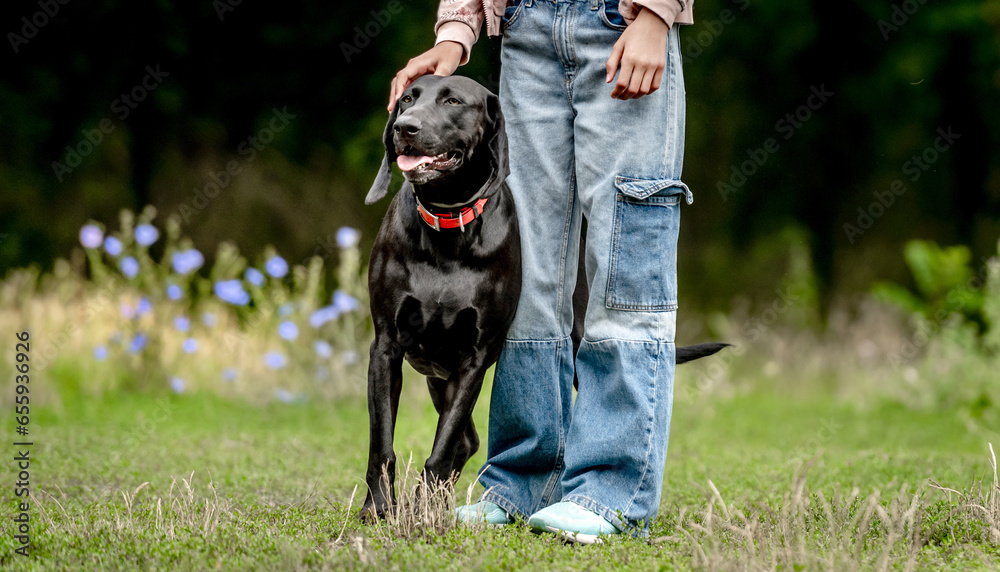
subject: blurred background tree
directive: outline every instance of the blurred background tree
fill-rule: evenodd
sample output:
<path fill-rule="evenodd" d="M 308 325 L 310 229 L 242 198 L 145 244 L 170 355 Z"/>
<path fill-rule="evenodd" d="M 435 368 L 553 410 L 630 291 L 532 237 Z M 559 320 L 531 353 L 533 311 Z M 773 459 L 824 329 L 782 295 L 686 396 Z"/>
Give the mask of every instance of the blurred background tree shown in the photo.
<path fill-rule="evenodd" d="M 114 221 L 120 209 L 156 205 L 161 217 L 179 215 L 185 233 L 206 253 L 222 240 L 232 240 L 251 257 L 271 243 L 295 261 L 332 253 L 333 232 L 343 224 L 362 228 L 366 252 L 386 206 L 365 207 L 362 200 L 379 165 L 389 79 L 408 59 L 432 45 L 436 0 L 348 3 L 290 0 L 278 4 L 217 0 L 212 2 L 35 0 L 4 3 L 2 19 L 8 42 L 0 87 L 0 272 L 35 263 L 47 268 L 77 245 L 77 232 L 88 219 Z M 887 3 L 772 0 L 698 0 L 695 25 L 682 28 L 688 112 L 685 179 L 698 199 L 684 214 L 680 274 L 683 303 L 692 309 L 726 309 L 734 296 L 773 301 L 776 287 L 805 275 L 821 309 L 884 278 L 914 285 L 903 256 L 903 244 L 914 238 L 967 246 L 973 263 L 995 252 L 1000 229 L 1000 0 L 906 1 Z M 499 79 L 499 39 L 481 38 L 462 73 L 495 90 Z"/>

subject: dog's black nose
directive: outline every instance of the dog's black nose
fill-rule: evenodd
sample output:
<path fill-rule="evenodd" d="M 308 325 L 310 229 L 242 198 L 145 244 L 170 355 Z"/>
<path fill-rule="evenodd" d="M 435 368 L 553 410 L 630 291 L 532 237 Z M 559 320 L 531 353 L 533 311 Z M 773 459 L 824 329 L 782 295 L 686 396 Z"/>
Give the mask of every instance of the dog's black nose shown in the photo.
<path fill-rule="evenodd" d="M 406 135 L 414 135 L 421 129 L 421 122 L 417 118 L 410 116 L 403 116 L 398 118 L 394 124 L 394 129 L 397 134 Z"/>

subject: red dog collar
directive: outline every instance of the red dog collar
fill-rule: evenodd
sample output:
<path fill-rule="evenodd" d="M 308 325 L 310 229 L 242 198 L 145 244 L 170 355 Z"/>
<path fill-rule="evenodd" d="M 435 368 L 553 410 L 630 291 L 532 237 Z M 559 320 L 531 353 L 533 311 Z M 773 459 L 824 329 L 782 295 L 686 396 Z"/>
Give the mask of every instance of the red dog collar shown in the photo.
<path fill-rule="evenodd" d="M 455 228 L 461 228 L 463 233 L 465 225 L 470 223 L 477 215 L 481 215 L 483 211 L 483 207 L 487 201 L 487 198 L 481 198 L 472 205 L 463 209 L 457 213 L 450 213 L 446 215 L 435 215 L 422 206 L 414 193 L 418 211 L 423 220 L 430 226 L 436 230 Z"/>

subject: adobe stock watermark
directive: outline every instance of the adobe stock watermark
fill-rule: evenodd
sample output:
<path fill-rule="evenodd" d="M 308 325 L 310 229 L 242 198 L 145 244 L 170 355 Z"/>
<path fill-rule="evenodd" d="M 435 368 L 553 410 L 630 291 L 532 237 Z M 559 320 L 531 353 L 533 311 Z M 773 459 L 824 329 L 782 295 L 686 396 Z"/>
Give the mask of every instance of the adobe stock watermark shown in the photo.
<path fill-rule="evenodd" d="M 51 166 L 58 181 L 62 182 L 66 175 L 71 174 L 103 141 L 105 137 L 115 131 L 116 125 L 111 116 L 100 119 L 96 128 L 81 130 L 83 137 L 76 145 L 66 145 L 66 155 L 62 161 L 53 161 Z M 159 63 L 155 67 L 145 66 L 146 75 L 133 87 L 129 91 L 121 93 L 119 97 L 111 102 L 110 111 L 119 121 L 125 121 L 129 116 L 148 95 L 162 84 L 169 74 L 161 69 Z"/>
<path fill-rule="evenodd" d="M 888 41 L 891 33 L 898 32 L 900 28 L 906 24 L 909 20 L 928 0 L 905 0 L 898 4 L 892 4 L 891 13 L 889 20 L 878 20 L 877 24 L 884 40 Z"/>
<path fill-rule="evenodd" d="M 874 225 L 875 221 L 884 215 L 895 203 L 896 198 L 906 193 L 909 189 L 902 179 L 898 178 L 890 182 L 890 189 L 872 192 L 875 200 L 866 207 L 858 207 L 856 224 L 844 223 L 843 229 L 850 244 L 854 244 L 855 240 L 860 237 Z M 901 170 L 904 175 L 908 175 L 908 180 L 914 183 L 939 160 L 942 155 L 951 148 L 962 134 L 952 132 L 952 126 L 937 129 L 938 135 L 931 144 L 924 148 L 919 154 L 915 154 L 902 165 Z"/>
<path fill-rule="evenodd" d="M 242 4 L 242 0 L 213 0 L 212 5 L 220 22 L 224 21 L 225 18 L 228 13 L 235 11 L 236 7 Z"/>
<path fill-rule="evenodd" d="M 726 26 L 736 21 L 736 12 L 730 8 L 724 8 L 719 13 L 717 17 L 713 19 L 700 20 L 700 29 L 696 32 L 688 32 L 684 34 L 689 39 L 683 49 L 683 60 L 685 64 L 689 64 L 702 55 L 706 49 L 714 43 L 721 35 Z M 730 0 L 736 6 L 740 12 L 744 12 L 750 5 L 750 0 Z"/>
<path fill-rule="evenodd" d="M 209 182 L 199 188 L 193 189 L 193 196 L 178 207 L 177 214 L 185 224 L 202 211 L 224 190 L 229 187 L 235 177 L 241 173 L 244 168 L 255 160 L 258 153 L 262 151 L 274 140 L 275 136 L 285 130 L 298 115 L 289 112 L 286 106 L 281 109 L 273 108 L 273 113 L 267 127 L 263 127 L 255 134 L 242 141 L 237 148 L 237 152 L 241 159 L 232 159 L 227 162 L 224 170 L 208 173 Z"/>
<path fill-rule="evenodd" d="M 702 395 L 710 393 L 716 387 L 737 358 L 744 354 L 749 346 L 770 331 L 779 318 L 793 307 L 801 303 L 803 292 L 795 285 L 790 285 L 783 289 L 775 289 L 775 298 L 754 316 L 746 320 L 738 330 L 740 335 L 741 342 L 720 352 L 697 377 L 694 388 L 684 385 L 675 386 L 675 392 L 682 401 L 693 402 L 697 394 Z"/>
<path fill-rule="evenodd" d="M 777 138 L 771 137 L 766 139 L 760 147 L 745 150 L 748 158 L 738 164 L 731 165 L 729 181 L 719 180 L 716 185 L 723 199 L 728 200 L 730 195 L 738 191 L 759 169 L 765 165 L 771 155 L 781 149 Z M 835 93 L 826 89 L 825 83 L 818 86 L 810 86 L 810 94 L 806 99 L 804 103 L 777 120 L 774 127 L 775 131 L 786 141 L 790 140 L 800 128 L 813 117 L 814 113 L 823 107 Z"/>
<path fill-rule="evenodd" d="M 360 54 L 362 50 L 371 44 L 372 40 L 382 33 L 396 15 L 403 11 L 403 0 L 389 0 L 383 9 L 369 11 L 372 18 L 362 26 L 356 26 L 352 29 L 355 33 L 351 43 L 341 42 L 339 46 L 346 61 L 349 65 L 355 55 Z"/>
<path fill-rule="evenodd" d="M 18 54 L 21 48 L 37 35 L 60 11 L 61 6 L 67 5 L 71 0 L 40 0 L 36 3 L 41 8 L 30 16 L 23 16 L 20 21 L 22 25 L 20 29 L 20 34 L 10 31 L 7 35 L 8 40 L 15 54 Z"/>

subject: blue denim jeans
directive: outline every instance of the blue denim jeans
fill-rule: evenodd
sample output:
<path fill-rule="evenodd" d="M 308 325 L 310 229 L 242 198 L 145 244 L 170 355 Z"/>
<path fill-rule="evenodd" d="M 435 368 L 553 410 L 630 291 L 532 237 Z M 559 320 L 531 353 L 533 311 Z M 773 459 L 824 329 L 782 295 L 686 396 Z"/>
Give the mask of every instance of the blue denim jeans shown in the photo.
<path fill-rule="evenodd" d="M 557 501 L 569 501 L 594 511 L 622 529 L 644 535 L 659 506 L 672 403 L 675 354 L 676 292 L 676 249 L 681 198 L 692 199 L 681 177 L 684 134 L 685 98 L 677 29 L 670 30 L 661 89 L 643 98 L 624 101 L 609 97 L 614 84 L 605 83 L 605 64 L 624 27 L 615 2 L 607 6 L 603 0 L 524 0 L 508 9 L 502 46 L 500 95 L 509 141 L 511 172 L 508 182 L 515 196 L 522 243 L 523 283 L 519 307 L 496 368 L 489 419 L 488 459 L 481 475 L 485 499 L 523 517 Z M 587 219 L 586 277 L 590 287 L 584 339 L 575 358 L 580 391 L 573 400 L 572 292 L 575 287 L 582 217 Z"/>

